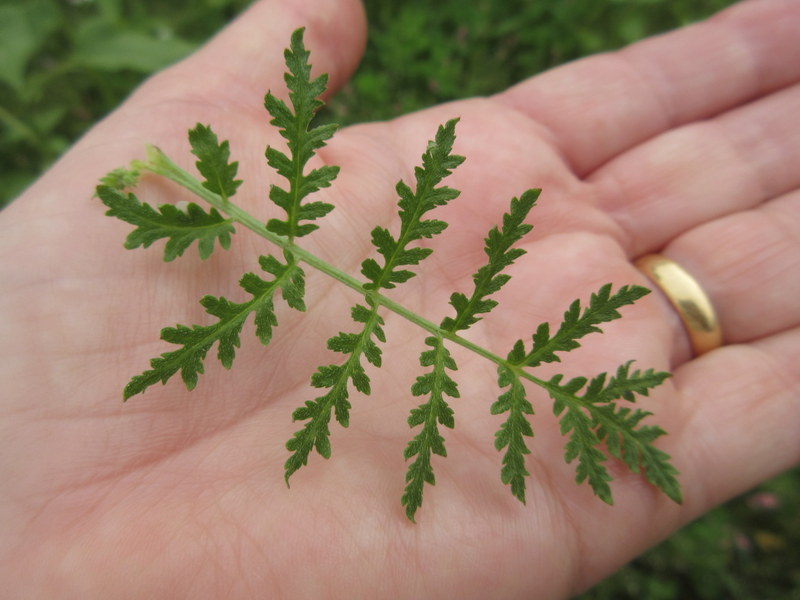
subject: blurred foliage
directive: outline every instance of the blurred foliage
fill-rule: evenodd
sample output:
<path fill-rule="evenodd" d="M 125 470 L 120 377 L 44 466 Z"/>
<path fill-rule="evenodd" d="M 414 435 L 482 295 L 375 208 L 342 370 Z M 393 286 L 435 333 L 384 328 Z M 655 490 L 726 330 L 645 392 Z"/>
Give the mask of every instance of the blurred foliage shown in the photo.
<path fill-rule="evenodd" d="M 92 124 L 119 104 L 145 76 L 189 54 L 198 44 L 206 40 L 237 12 L 249 4 L 249 0 L 197 0 L 191 3 L 169 3 L 153 0 L 0 0 L 0 207 L 18 194 Z"/>
<path fill-rule="evenodd" d="M 800 470 L 795 469 L 764 484 L 757 489 L 714 510 L 669 538 L 596 587 L 575 599 L 582 600 L 800 600 Z"/>
<path fill-rule="evenodd" d="M 690 23 L 732 4 L 732 0 L 475 0 L 468 1 L 439 0 L 432 5 L 430 0 L 365 0 L 371 32 L 363 63 L 351 83 L 333 102 L 332 107 L 340 121 L 384 119 L 426 106 L 454 99 L 497 92 L 523 79 L 561 63 L 596 52 L 618 48 L 644 37 Z"/>
<path fill-rule="evenodd" d="M 346 123 L 382 119 L 451 99 L 494 93 L 520 80 L 574 58 L 619 47 L 644 37 L 700 19 L 733 2 L 728 0 L 436 0 L 365 0 L 370 23 L 370 37 L 364 59 L 354 78 L 331 103 L 326 116 Z M 246 0 L 200 0 L 168 3 L 155 0 L 0 0 L 0 205 L 17 194 L 93 123 L 119 104 L 145 76 L 187 55 L 250 3 Z M 717 599 L 800 600 L 800 470 L 796 469 L 719 508 L 679 532 L 579 598 L 583 600 L 654 600 Z"/>

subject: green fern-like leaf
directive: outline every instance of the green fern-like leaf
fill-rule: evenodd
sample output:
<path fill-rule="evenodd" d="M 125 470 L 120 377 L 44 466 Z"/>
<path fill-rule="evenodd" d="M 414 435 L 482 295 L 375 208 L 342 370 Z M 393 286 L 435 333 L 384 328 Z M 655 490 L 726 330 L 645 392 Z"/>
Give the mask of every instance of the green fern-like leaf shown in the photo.
<path fill-rule="evenodd" d="M 647 396 L 650 389 L 662 384 L 669 374 L 652 370 L 630 372 L 631 361 L 619 366 L 615 375 L 609 378 L 606 373 L 599 374 L 590 381 L 584 377 L 575 377 L 562 386 L 563 375 L 557 375 L 544 385 L 554 401 L 554 411 L 557 416 L 563 415 L 560 422 L 562 435 L 570 436 L 565 448 L 565 460 L 570 463 L 577 458 L 576 481 L 580 483 L 586 480 L 603 502 L 612 503 L 610 479 L 605 463 L 608 457 L 599 447 L 606 435 L 597 419 L 601 404 L 606 404 L 611 412 L 618 410 L 613 402 L 620 399 L 634 403 L 636 395 Z M 622 317 L 617 309 L 647 294 L 649 290 L 636 286 L 623 286 L 615 293 L 611 294 L 611 285 L 607 284 L 591 297 L 589 305 L 582 312 L 579 300 L 574 301 L 564 315 L 564 319 L 555 335 L 551 337 L 547 323 L 541 324 L 534 335 L 531 351 L 526 351 L 522 339 L 515 343 L 507 359 L 514 369 L 506 371 L 503 376 L 506 382 L 512 382 L 521 375 L 518 367 L 536 366 L 544 362 L 559 362 L 556 352 L 567 352 L 580 346 L 577 340 L 590 333 L 601 332 L 598 324 Z M 520 478 L 528 474 L 523 464 L 527 450 L 519 433 L 516 444 L 507 444 L 497 449 L 507 448 L 503 461 L 504 467 L 501 477 L 505 483 L 512 483 L 512 493 L 524 502 L 524 496 L 514 492 L 514 484 L 521 490 Z M 518 381 L 506 395 L 506 401 L 493 405 L 493 413 L 509 412 L 508 420 L 501 427 L 497 439 L 507 440 L 510 431 L 519 430 L 527 412 L 516 407 L 510 400 L 516 398 L 519 405 L 528 408 L 523 402 L 524 391 Z M 658 471 L 664 475 L 656 479 L 671 490 L 676 489 L 675 470 L 671 480 L 662 463 Z M 664 462 L 670 457 L 660 452 Z M 648 451 L 661 452 L 649 445 Z M 611 431 L 618 430 L 610 426 Z"/>
<path fill-rule="evenodd" d="M 408 425 L 417 431 L 403 452 L 408 464 L 402 501 L 408 519 L 415 520 L 427 484 L 435 484 L 434 462 L 448 455 L 443 429 L 453 429 L 457 420 L 448 399 L 458 398 L 457 366 L 448 346 L 455 344 L 496 365 L 500 392 L 489 412 L 506 418 L 495 435 L 494 448 L 503 453 L 500 479 L 523 504 L 530 474 L 525 462 L 534 433 L 530 419 L 535 413 L 526 388 L 534 384 L 548 392 L 565 439 L 564 458 L 575 466 L 576 481 L 587 482 L 602 500 L 612 503 L 609 461 L 619 461 L 680 503 L 681 491 L 669 456 L 654 445 L 665 431 L 645 422 L 651 413 L 630 405 L 664 382 L 668 374 L 651 369 L 633 370 L 631 360 L 620 365 L 613 375 L 539 378 L 531 370 L 543 363 L 559 362 L 585 335 L 601 331 L 599 325 L 621 317 L 619 309 L 640 299 L 649 291 L 637 286 L 624 286 L 613 292 L 610 284 L 601 287 L 586 307 L 575 299 L 552 336 L 547 322 L 536 327 L 529 347 L 519 338 L 504 358 L 462 336 L 498 307 L 494 294 L 510 281 L 506 269 L 526 253 L 518 244 L 532 227 L 526 221 L 539 196 L 539 190 L 529 190 L 513 200 L 500 225 L 491 229 L 485 239 L 486 263 L 473 274 L 471 292 L 455 291 L 449 299 L 454 312 L 437 324 L 382 294 L 413 277 L 432 250 L 420 243 L 445 231 L 447 223 L 428 214 L 456 198 L 460 192 L 441 183 L 465 158 L 454 153 L 456 118 L 440 126 L 423 153 L 412 183 L 397 182 L 399 228 L 375 227 L 370 236 L 377 255 L 361 262 L 362 281 L 299 247 L 295 241 L 317 229 L 317 221 L 333 209 L 329 203 L 308 200 L 311 194 L 331 185 L 339 171 L 335 165 L 308 166 L 334 132 L 336 125 L 312 126 L 328 76 L 312 77 L 302 29 L 295 31 L 286 52 L 288 104 L 268 92 L 264 103 L 289 152 L 268 147 L 265 160 L 287 183 L 270 187 L 269 199 L 283 214 L 264 223 L 231 201 L 240 184 L 227 141 L 220 141 L 210 126 L 199 124 L 188 132 L 200 179 L 181 168 L 155 147 L 148 148 L 147 159 L 109 173 L 97 188 L 97 195 L 108 208 L 108 214 L 135 226 L 124 244 L 129 248 L 146 247 L 165 238 L 164 259 L 170 262 L 197 240 L 201 258 L 209 257 L 217 243 L 228 249 L 234 222 L 265 238 L 281 250 L 283 261 L 269 255 L 258 258 L 264 274 L 246 273 L 239 283 L 250 299 L 237 303 L 223 297 L 205 296 L 200 303 L 214 320 L 213 324 L 163 328 L 162 339 L 179 347 L 151 360 L 149 370 L 133 378 L 123 392 L 126 399 L 179 373 L 188 390 L 196 386 L 209 351 L 216 345 L 218 359 L 225 368 L 232 367 L 245 323 L 252 313 L 256 335 L 264 345 L 269 344 L 282 307 L 275 307 L 276 293 L 293 309 L 305 311 L 305 274 L 302 262 L 363 296 L 350 312 L 355 331 L 341 332 L 327 340 L 327 349 L 344 359 L 318 367 L 310 382 L 320 393 L 293 412 L 293 419 L 303 424 L 287 443 L 286 482 L 315 452 L 325 458 L 331 457 L 330 421 L 349 427 L 352 393 L 371 394 L 371 372 L 384 364 L 382 345 L 385 341 L 383 312 L 391 311 L 427 333 L 419 362 L 423 370 L 411 387 L 411 395 L 425 399 L 409 412 Z M 130 192 L 144 171 L 167 177 L 211 205 L 207 211 L 198 205 L 149 207 Z"/>
<path fill-rule="evenodd" d="M 453 332 L 466 329 L 480 320 L 479 314 L 488 313 L 497 306 L 497 302 L 487 297 L 498 291 L 510 280 L 510 276 L 501 273 L 526 252 L 522 249 L 513 246 L 533 228 L 524 222 L 539 197 L 541 190 L 533 189 L 526 192 L 519 198 L 512 198 L 509 212 L 504 215 L 502 229 L 493 228 L 485 240 L 484 251 L 489 261 L 473 275 L 474 289 L 470 298 L 461 293 L 451 294 L 450 303 L 456 310 L 456 317 L 446 317 L 440 326 L 444 329 Z"/>
<path fill-rule="evenodd" d="M 581 346 L 577 340 L 590 333 L 601 332 L 598 324 L 621 318 L 618 308 L 632 303 L 650 293 L 649 289 L 639 286 L 623 286 L 612 295 L 612 284 L 606 284 L 596 293 L 592 295 L 589 305 L 582 312 L 580 301 L 576 300 L 570 305 L 557 332 L 551 337 L 548 323 L 541 323 L 533 337 L 533 347 L 520 364 L 531 368 L 545 362 L 561 362 L 556 352 L 568 352 Z"/>
<path fill-rule="evenodd" d="M 469 328 L 480 320 L 479 314 L 489 313 L 498 303 L 489 297 L 507 283 L 510 278 L 501 272 L 526 252 L 512 246 L 533 228 L 524 222 L 537 199 L 541 190 L 529 190 L 519 198 L 512 198 L 509 212 L 502 216 L 502 229 L 492 228 L 485 240 L 484 250 L 488 260 L 472 277 L 474 287 L 470 297 L 458 292 L 452 294 L 450 302 L 456 313 L 454 317 L 445 317 L 440 326 L 444 332 L 452 333 Z M 444 425 L 452 428 L 452 411 L 442 397 L 442 390 L 455 390 L 455 383 L 446 373 L 444 368 L 435 368 L 433 372 L 426 375 L 424 380 L 418 379 L 411 393 L 420 396 L 421 381 L 432 381 L 424 388 L 429 395 L 428 402 L 413 409 L 408 422 L 411 427 L 423 425 L 422 431 L 410 442 L 405 454 L 407 460 L 416 454 L 417 458 L 408 468 L 406 477 L 407 485 L 402 500 L 409 518 L 413 520 L 416 511 L 422 503 L 424 483 L 434 484 L 435 480 L 431 458 L 432 453 L 446 456 L 445 441 L 438 431 L 437 420 Z M 445 358 L 445 367 L 456 371 L 456 364 L 445 347 L 441 337 L 431 337 L 426 340 L 426 344 L 436 343 L 435 350 Z M 508 427 L 516 436 L 520 410 L 524 410 L 523 403 L 515 403 L 512 422 Z M 429 350 L 422 353 L 420 360 L 422 366 L 436 365 L 431 358 L 437 354 Z M 515 477 L 512 488 L 524 500 L 524 488 Z M 504 468 L 502 477 L 511 481 L 513 466 Z M 518 449 L 518 439 L 513 437 L 514 450 Z M 520 388 L 515 386 L 514 391 L 518 392 Z"/>
<path fill-rule="evenodd" d="M 654 446 L 653 442 L 667 432 L 659 427 L 650 425 L 640 426 L 640 422 L 652 413 L 609 404 L 597 407 L 594 417 L 598 424 L 597 433 L 598 439 L 605 440 L 609 452 L 612 456 L 623 461 L 630 470 L 635 473 L 643 472 L 647 480 L 662 491 L 676 503 L 682 503 L 682 493 L 677 479 L 678 471 L 671 463 L 669 455 Z"/>
<path fill-rule="evenodd" d="M 304 169 L 317 150 L 324 146 L 338 127 L 334 124 L 327 124 L 311 128 L 311 123 L 316 113 L 323 104 L 318 98 L 325 90 L 327 83 L 327 75 L 322 75 L 314 79 L 310 78 L 309 52 L 305 49 L 303 41 L 303 30 L 298 30 L 292 36 L 290 48 L 285 52 L 286 63 L 289 70 L 285 78 L 290 94 L 291 109 L 281 100 L 269 92 L 265 98 L 265 105 L 272 118 L 270 123 L 278 127 L 282 136 L 287 139 L 290 156 L 272 147 L 266 148 L 267 163 L 289 182 L 288 190 L 275 185 L 271 186 L 269 196 L 272 202 L 284 210 L 287 216 L 283 219 L 273 218 L 267 224 L 268 230 L 291 239 L 307 235 L 319 227 L 313 223 L 300 223 L 304 221 L 312 221 L 325 216 L 334 208 L 331 204 L 320 202 L 303 203 L 304 199 L 310 194 L 330 185 L 338 174 L 339 168 L 335 166 L 322 166 L 304 174 Z"/>
<path fill-rule="evenodd" d="M 676 477 L 678 472 L 669 462 L 669 456 L 651 444 L 665 432 L 658 427 L 640 426 L 640 422 L 652 413 L 618 406 L 613 402 L 619 398 L 634 402 L 636 395 L 647 396 L 650 390 L 662 383 L 670 374 L 651 370 L 630 372 L 630 362 L 619 367 L 615 376 L 608 378 L 606 374 L 601 374 L 592 379 L 587 387 L 587 378 L 577 377 L 562 385 L 562 375 L 556 375 L 548 381 L 546 387 L 554 401 L 554 414 L 560 417 L 562 435 L 570 435 L 565 448 L 565 459 L 569 462 L 576 458 L 580 459 L 575 478 L 578 483 L 586 480 L 598 496 L 607 503 L 612 504 L 611 490 L 608 483 L 611 479 L 604 464 L 608 457 L 599 447 L 604 440 L 610 455 L 625 462 L 632 472 L 643 470 L 647 479 L 663 491 L 676 502 L 681 502 L 681 492 Z"/>
<path fill-rule="evenodd" d="M 504 484 L 509 485 L 513 495 L 519 499 L 522 503 L 526 503 L 526 479 L 530 474 L 526 468 L 525 457 L 530 451 L 525 442 L 525 437 L 533 437 L 534 433 L 526 415 L 534 415 L 533 405 L 527 400 L 525 386 L 512 369 L 500 367 L 499 371 L 498 384 L 500 388 L 508 388 L 491 407 L 491 413 L 495 415 L 508 413 L 508 417 L 495 435 L 495 448 L 499 451 L 506 449 L 502 462 L 501 480 Z"/>
<path fill-rule="evenodd" d="M 366 259 L 362 265 L 362 272 L 370 281 L 363 286 L 368 299 L 372 290 L 392 287 L 413 277 L 413 272 L 397 268 L 417 264 L 432 253 L 429 249 L 409 246 L 412 242 L 431 237 L 443 231 L 445 225 L 440 221 L 422 219 L 427 212 L 457 197 L 458 193 L 444 186 L 436 187 L 450 171 L 463 161 L 463 157 L 451 155 L 457 120 L 453 120 L 438 129 L 435 139 L 429 142 L 423 158 L 423 165 L 415 170 L 417 189 L 413 190 L 400 181 L 397 185 L 401 223 L 400 232 L 396 240 L 386 229 L 376 228 L 372 233 L 373 244 L 383 259 L 383 266 L 373 259 Z M 285 465 L 286 482 L 296 470 L 307 464 L 309 454 L 314 447 L 325 459 L 330 456 L 329 427 L 331 410 L 335 410 L 336 420 L 344 427 L 348 426 L 350 409 L 348 379 L 360 393 L 370 394 L 369 379 L 359 360 L 362 354 L 376 367 L 380 366 L 380 351 L 371 338 L 373 334 L 381 342 L 385 341 L 378 304 L 370 302 L 371 309 L 358 305 L 352 311 L 353 320 L 364 325 L 359 335 L 342 333 L 328 340 L 328 349 L 349 355 L 344 364 L 321 367 L 312 378 L 312 386 L 330 388 L 327 393 L 295 411 L 292 419 L 307 422 L 287 443 L 287 449 L 292 453 Z"/>
<path fill-rule="evenodd" d="M 563 376 L 557 375 L 548 382 L 550 386 L 549 391 L 554 401 L 554 414 L 560 418 L 560 430 L 562 435 L 570 437 L 565 446 L 565 461 L 570 463 L 577 458 L 579 462 L 576 471 L 576 483 L 581 483 L 586 480 L 600 499 L 609 504 L 613 504 L 612 492 L 609 483 L 612 479 L 605 465 L 607 457 L 598 447 L 602 441 L 594 429 L 595 423 L 585 410 L 585 406 L 575 394 L 585 385 L 586 379 L 581 377 L 572 379 L 562 386 L 560 383 Z"/>
<path fill-rule="evenodd" d="M 328 340 L 328 349 L 348 356 L 344 364 L 321 366 L 312 377 L 312 387 L 328 389 L 328 392 L 294 411 L 293 421 L 306 421 L 305 425 L 287 442 L 286 447 L 292 454 L 285 463 L 285 478 L 288 484 L 291 475 L 308 462 L 309 455 L 314 448 L 323 458 L 329 458 L 331 453 L 329 424 L 332 410 L 340 425 L 348 427 L 350 407 L 348 383 L 352 384 L 355 389 L 364 394 L 370 394 L 370 380 L 361 363 L 362 355 L 370 363 L 379 368 L 381 364 L 381 351 L 372 338 L 384 343 L 383 319 L 379 316 L 375 307 L 371 309 L 357 304 L 351 312 L 352 319 L 363 326 L 359 333 L 340 333 Z"/>
<path fill-rule="evenodd" d="M 188 135 L 193 154 L 197 156 L 199 160 L 195 163 L 198 170 L 206 179 L 201 184 L 207 189 L 218 194 L 224 199 L 232 198 L 243 181 L 235 179 L 238 169 L 238 162 L 229 162 L 230 154 L 228 141 L 219 142 L 216 135 L 209 126 L 198 124 L 190 130 Z"/>
<path fill-rule="evenodd" d="M 584 396 L 586 400 L 593 403 L 610 402 L 620 399 L 635 403 L 636 395 L 648 396 L 650 390 L 662 384 L 670 375 L 665 372 L 657 372 L 653 369 L 648 369 L 644 372 L 637 370 L 630 372 L 632 360 L 618 367 L 615 375 L 606 382 L 607 375 L 603 373 L 594 378 L 590 383 Z"/>
<path fill-rule="evenodd" d="M 431 371 L 418 377 L 411 391 L 414 396 L 428 396 L 428 401 L 412 410 L 408 420 L 408 425 L 413 428 L 421 425 L 422 429 L 407 445 L 404 454 L 406 461 L 416 457 L 407 470 L 406 485 L 401 501 L 405 507 L 408 518 L 413 521 L 415 513 L 422 503 L 424 484 L 435 484 L 435 478 L 431 461 L 432 455 L 447 456 L 443 438 L 438 429 L 439 424 L 451 429 L 454 427 L 454 414 L 444 397 L 459 398 L 457 383 L 448 375 L 447 370 L 457 370 L 456 364 L 440 337 L 431 336 L 424 341 L 431 349 L 422 353 L 420 357 L 420 366 L 425 367 L 432 367 Z"/>
<path fill-rule="evenodd" d="M 200 257 L 205 259 L 212 254 L 216 240 L 224 249 L 229 249 L 234 228 L 230 219 L 226 219 L 213 207 L 208 213 L 195 203 L 189 203 L 184 210 L 170 204 L 160 205 L 157 210 L 148 204 L 140 202 L 133 193 L 125 193 L 106 185 L 99 185 L 96 189 L 97 195 L 109 210 L 105 213 L 137 226 L 126 238 L 125 247 L 129 249 L 140 247 L 146 248 L 159 239 L 167 239 L 163 256 L 165 261 L 169 262 L 182 255 L 193 242 L 197 241 Z"/>
<path fill-rule="evenodd" d="M 441 206 L 458 197 L 459 191 L 438 184 L 455 168 L 463 162 L 464 157 L 452 154 L 457 118 L 439 127 L 434 140 L 430 141 L 422 159 L 422 166 L 415 168 L 416 189 L 412 189 L 401 180 L 396 186 L 401 224 L 397 239 L 386 228 L 376 227 L 372 232 L 372 243 L 383 258 L 383 266 L 371 258 L 363 261 L 361 272 L 370 281 L 365 285 L 366 289 L 390 289 L 414 276 L 415 272 L 397 267 L 416 265 L 432 253 L 431 248 L 407 247 L 409 243 L 440 234 L 448 226 L 445 222 L 435 219 L 423 219 L 424 215 L 436 207 Z"/>
<path fill-rule="evenodd" d="M 218 345 L 217 357 L 225 368 L 230 368 L 235 357 L 235 350 L 240 344 L 240 334 L 244 323 L 251 313 L 255 314 L 256 335 L 264 345 L 268 344 L 272 336 L 272 329 L 277 324 L 273 301 L 276 292 L 282 290 L 290 306 L 302 310 L 304 305 L 297 298 L 303 294 L 296 288 L 302 288 L 303 277 L 301 268 L 295 264 L 284 265 L 272 256 L 262 256 L 259 260 L 262 269 L 273 276 L 270 280 L 266 280 L 253 273 L 246 273 L 240 280 L 240 287 L 252 296 L 251 300 L 241 303 L 232 302 L 223 297 L 205 296 L 200 302 L 207 313 L 219 319 L 215 324 L 203 326 L 195 325 L 191 327 L 180 325 L 163 329 L 160 336 L 164 341 L 181 346 L 178 350 L 167 352 L 151 360 L 151 368 L 131 380 L 124 390 L 125 399 L 142 392 L 155 383 L 165 383 L 178 372 L 189 391 L 196 386 L 199 374 L 204 372 L 203 363 L 209 350 L 214 344 Z"/>
<path fill-rule="evenodd" d="M 138 169 L 130 167 L 121 167 L 113 170 L 100 179 L 100 185 L 108 187 L 114 190 L 120 191 L 134 188 L 139 182 L 141 174 Z"/>

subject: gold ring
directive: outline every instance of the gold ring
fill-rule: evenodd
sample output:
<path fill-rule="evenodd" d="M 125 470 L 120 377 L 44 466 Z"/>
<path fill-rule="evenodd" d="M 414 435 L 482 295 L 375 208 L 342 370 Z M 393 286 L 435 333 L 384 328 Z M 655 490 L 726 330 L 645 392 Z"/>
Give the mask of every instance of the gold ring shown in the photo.
<path fill-rule="evenodd" d="M 708 297 L 696 280 L 677 263 L 661 255 L 651 254 L 638 259 L 635 264 L 664 294 L 675 309 L 687 332 L 695 357 L 722 346 L 722 331 L 715 311 Z"/>

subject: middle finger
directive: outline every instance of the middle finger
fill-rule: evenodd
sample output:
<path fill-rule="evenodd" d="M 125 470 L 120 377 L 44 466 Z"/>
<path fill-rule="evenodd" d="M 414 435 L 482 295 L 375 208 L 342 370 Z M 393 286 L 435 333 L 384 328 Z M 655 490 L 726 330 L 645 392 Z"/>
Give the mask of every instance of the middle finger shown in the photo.
<path fill-rule="evenodd" d="M 588 181 L 594 185 L 598 205 L 614 219 L 625 233 L 624 242 L 629 255 L 637 256 L 663 248 L 670 240 L 694 227 L 732 213 L 752 208 L 800 186 L 800 122 L 800 84 L 723 114 L 711 120 L 694 123 L 663 134 L 619 156 L 590 175 Z"/>

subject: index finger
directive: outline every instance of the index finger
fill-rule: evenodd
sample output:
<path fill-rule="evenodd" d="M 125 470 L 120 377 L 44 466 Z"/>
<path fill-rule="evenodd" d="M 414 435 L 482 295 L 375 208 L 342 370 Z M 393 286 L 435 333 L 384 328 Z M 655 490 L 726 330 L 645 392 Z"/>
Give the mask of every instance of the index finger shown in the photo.
<path fill-rule="evenodd" d="M 313 2 L 294 2 L 290 0 L 259 0 L 192 56 L 155 77 L 157 85 L 142 87 L 146 95 L 153 86 L 160 97 L 170 94 L 182 98 L 199 96 L 247 111 L 260 108 L 267 89 L 283 81 L 285 66 L 283 53 L 294 29 L 305 27 L 305 44 L 313 54 L 314 74 L 325 73 L 329 74 L 329 93 L 345 83 L 356 66 L 365 45 L 366 24 L 362 4 L 357 0 L 317 0 Z"/>
<path fill-rule="evenodd" d="M 714 116 L 738 105 L 786 86 L 800 79 L 800 46 L 797 42 L 797 33 L 800 29 L 800 4 L 794 0 L 750 0 L 736 5 L 704 22 L 664 35 L 640 42 L 618 52 L 594 56 L 553 70 L 519 84 L 498 95 L 496 99 L 530 117 L 550 130 L 556 147 L 577 175 L 584 176 L 615 156 L 658 134 L 685 123 Z"/>

